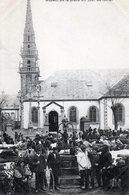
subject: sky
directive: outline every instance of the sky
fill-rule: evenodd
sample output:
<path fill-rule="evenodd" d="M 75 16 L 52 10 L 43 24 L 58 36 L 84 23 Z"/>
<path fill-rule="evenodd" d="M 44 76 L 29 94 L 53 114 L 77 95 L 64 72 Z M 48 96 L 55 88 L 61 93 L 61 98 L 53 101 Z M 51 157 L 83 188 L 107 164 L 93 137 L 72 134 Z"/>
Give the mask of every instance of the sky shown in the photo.
<path fill-rule="evenodd" d="M 39 60 L 38 62 L 40 69 L 41 80 L 43 80 L 56 71 L 64 69 L 116 69 L 120 68 L 125 69 L 129 68 L 129 0 L 91 0 L 93 1 L 85 0 L 61 0 L 31 0 L 34 30 L 35 30 L 36 43 L 39 55 Z M 26 0 L 0 0 L 0 93 L 3 89 L 8 94 L 16 94 L 20 89 L 20 78 L 18 71 L 19 63 L 21 59 L 20 54 L 20 49 L 22 45 L 26 11 Z"/>

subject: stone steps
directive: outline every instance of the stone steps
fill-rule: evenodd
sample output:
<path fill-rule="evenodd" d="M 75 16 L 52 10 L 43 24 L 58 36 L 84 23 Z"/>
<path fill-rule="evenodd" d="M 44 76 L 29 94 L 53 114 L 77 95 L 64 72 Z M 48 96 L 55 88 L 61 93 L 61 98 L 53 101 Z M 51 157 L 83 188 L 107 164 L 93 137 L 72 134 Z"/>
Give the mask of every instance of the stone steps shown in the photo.
<path fill-rule="evenodd" d="M 70 190 L 74 189 L 72 190 L 77 189 L 79 188 L 80 191 L 80 186 L 81 185 L 76 185 L 72 186 L 74 185 L 70 185 L 64 186 L 66 185 L 60 185 L 60 189 L 66 189 Z"/>
<path fill-rule="evenodd" d="M 61 162 L 61 168 L 71 168 L 79 166 L 77 164 L 76 156 L 70 155 L 62 155 L 60 156 Z"/>
<path fill-rule="evenodd" d="M 67 160 L 65 159 L 70 160 L 68 159 L 72 160 L 76 159 L 76 156 L 68 154 L 62 154 L 61 153 L 60 158 Z"/>
<path fill-rule="evenodd" d="M 60 168 L 60 171 L 61 175 L 78 175 L 79 174 L 78 167 L 74 167 L 72 168 Z"/>
<path fill-rule="evenodd" d="M 67 186 L 67 187 L 70 186 L 76 186 L 80 185 L 80 176 L 78 175 L 71 175 L 67 176 L 61 176 L 59 177 L 59 181 L 60 185 Z"/>
<path fill-rule="evenodd" d="M 80 187 L 80 178 L 78 168 L 77 160 L 76 156 L 68 154 L 65 154 L 60 156 L 61 161 L 60 174 L 61 174 L 59 178 L 59 180 L 60 188 L 65 189 L 76 189 Z"/>

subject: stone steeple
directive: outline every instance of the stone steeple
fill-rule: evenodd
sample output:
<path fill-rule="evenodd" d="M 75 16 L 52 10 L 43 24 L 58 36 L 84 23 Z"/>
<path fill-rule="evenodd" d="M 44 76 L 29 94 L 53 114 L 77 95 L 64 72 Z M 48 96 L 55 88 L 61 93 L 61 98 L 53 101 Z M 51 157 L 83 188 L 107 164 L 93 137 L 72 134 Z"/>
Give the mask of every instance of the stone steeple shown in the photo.
<path fill-rule="evenodd" d="M 27 4 L 26 19 L 24 31 L 24 35 L 28 35 L 26 34 L 30 35 L 28 34 L 33 35 L 34 35 L 34 31 L 33 26 L 32 16 L 31 7 L 30 0 L 28 0 L 27 3 Z"/>
<path fill-rule="evenodd" d="M 37 61 L 38 61 L 38 53 L 35 41 L 35 35 L 34 31 L 32 18 L 31 5 L 30 0 L 27 0 L 27 5 L 26 18 L 24 31 L 23 40 L 23 46 L 21 50 L 21 55 L 22 61 L 20 64 L 19 71 L 21 78 L 21 92 L 23 95 L 23 96 L 27 94 L 29 92 L 33 90 L 36 86 L 38 82 L 39 78 L 39 69 Z"/>

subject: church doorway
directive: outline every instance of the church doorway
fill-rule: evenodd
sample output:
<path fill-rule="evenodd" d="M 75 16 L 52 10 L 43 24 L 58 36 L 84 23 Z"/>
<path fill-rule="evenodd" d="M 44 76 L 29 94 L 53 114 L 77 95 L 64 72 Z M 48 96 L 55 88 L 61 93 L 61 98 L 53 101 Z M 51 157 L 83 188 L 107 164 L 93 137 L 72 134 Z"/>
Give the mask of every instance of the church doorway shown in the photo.
<path fill-rule="evenodd" d="M 85 119 L 85 117 L 82 117 L 80 120 L 80 130 L 83 131 L 84 131 Z"/>
<path fill-rule="evenodd" d="M 49 114 L 49 132 L 57 132 L 58 130 L 58 113 L 55 111 L 51 111 Z"/>

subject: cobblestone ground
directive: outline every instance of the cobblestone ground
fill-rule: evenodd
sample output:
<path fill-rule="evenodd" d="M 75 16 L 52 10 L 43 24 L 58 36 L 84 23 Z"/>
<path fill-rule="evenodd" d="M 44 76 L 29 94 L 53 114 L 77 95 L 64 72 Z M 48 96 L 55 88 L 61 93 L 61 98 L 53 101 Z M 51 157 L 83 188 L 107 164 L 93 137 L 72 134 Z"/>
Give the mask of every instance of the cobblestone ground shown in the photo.
<path fill-rule="evenodd" d="M 31 191 L 29 195 L 129 195 L 129 193 L 126 193 L 126 194 L 122 192 L 121 194 L 120 191 L 118 188 L 109 190 L 110 191 L 104 191 L 103 189 L 99 188 L 97 188 L 89 190 L 81 190 L 80 188 L 68 189 L 61 189 L 58 191 L 56 191 L 50 192 L 47 188 L 45 192 L 42 192 L 36 193 L 34 187 L 35 189 L 35 174 L 34 174 L 32 179 L 31 180 L 30 187 L 31 185 Z"/>
<path fill-rule="evenodd" d="M 86 190 L 82 191 L 81 191 L 77 189 L 69 189 L 71 190 L 67 189 L 60 189 L 59 191 L 55 191 L 51 192 L 47 191 L 42 193 L 43 192 L 35 193 L 33 189 L 30 194 L 31 195 L 125 195 L 119 192 L 117 191 L 119 190 L 111 190 L 107 192 L 100 189 L 97 189 L 85 191 Z M 125 194 L 128 195 L 128 194 L 129 193 Z"/>
<path fill-rule="evenodd" d="M 70 189 L 59 189 L 59 191 L 56 191 L 50 192 L 47 188 L 45 192 L 40 192 L 36 193 L 34 187 L 35 189 L 35 176 L 33 176 L 33 177 L 30 184 L 31 188 L 30 194 L 28 195 L 129 195 L 127 192 L 126 194 L 118 192 L 121 190 L 117 189 L 112 189 L 108 191 L 105 191 L 99 188 L 97 188 L 89 190 L 81 190 L 80 188 Z"/>

